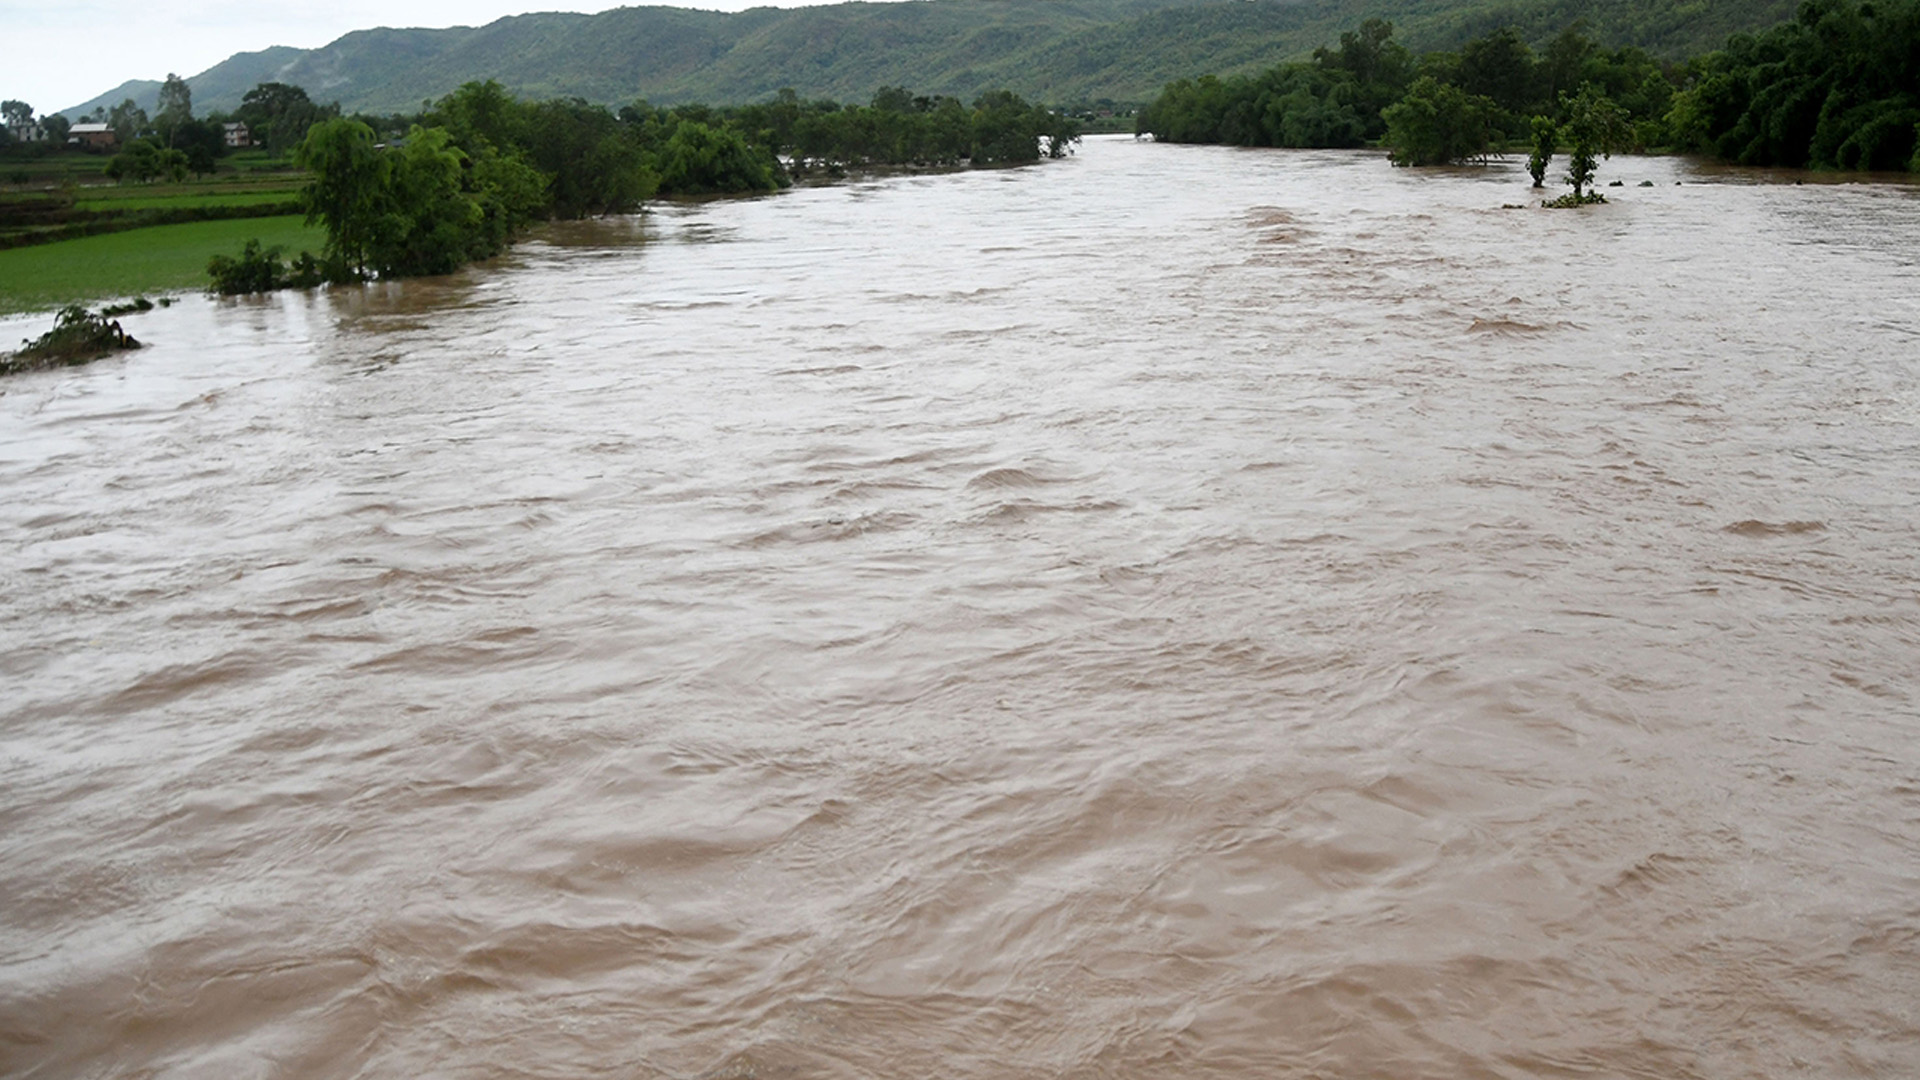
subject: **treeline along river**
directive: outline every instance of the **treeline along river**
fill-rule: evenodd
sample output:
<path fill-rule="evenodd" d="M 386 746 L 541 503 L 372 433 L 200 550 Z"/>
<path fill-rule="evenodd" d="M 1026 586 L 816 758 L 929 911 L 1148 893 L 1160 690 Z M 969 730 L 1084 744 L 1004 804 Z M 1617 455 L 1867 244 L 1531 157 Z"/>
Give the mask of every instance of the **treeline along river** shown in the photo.
<path fill-rule="evenodd" d="M 1900 1077 L 1920 1071 L 1920 537 L 1920 187 L 1709 171 L 1677 159 L 1613 159 L 1614 202 L 1586 211 L 1500 210 L 1530 197 L 1521 169 L 1395 171 L 1371 153 L 1252 151 L 1091 140 L 1073 160 L 1024 169 L 872 180 L 548 228 L 507 256 L 450 277 L 230 302 L 194 298 L 128 321 L 145 350 L 6 383 L 0 412 L 0 1073 L 17 1077 Z"/>

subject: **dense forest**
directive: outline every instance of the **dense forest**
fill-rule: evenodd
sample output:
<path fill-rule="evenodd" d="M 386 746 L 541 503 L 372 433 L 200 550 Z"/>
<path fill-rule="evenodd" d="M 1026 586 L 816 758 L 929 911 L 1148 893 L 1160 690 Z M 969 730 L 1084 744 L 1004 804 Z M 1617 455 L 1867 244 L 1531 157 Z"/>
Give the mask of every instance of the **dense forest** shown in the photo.
<path fill-rule="evenodd" d="M 526 224 L 538 218 L 575 218 L 633 210 L 654 195 L 746 194 L 789 186 L 792 172 L 883 165 L 999 165 L 1063 156 L 1079 136 L 1076 122 L 1000 90 L 971 103 L 886 87 L 865 107 L 802 99 L 788 91 L 763 104 L 719 109 L 694 104 L 665 110 L 641 101 L 615 111 L 574 98 L 525 103 L 491 81 L 468 83 L 415 116 L 340 116 L 336 107 L 310 111 L 305 93 L 283 84 L 262 84 L 248 98 L 288 104 L 281 118 L 260 120 L 284 138 L 304 123 L 293 160 L 312 177 L 299 198 L 311 222 L 324 226 L 328 239 L 322 254 L 303 253 L 288 265 L 277 252 L 249 244 L 237 257 L 216 257 L 210 269 L 220 292 L 239 293 L 358 280 L 444 273 L 501 251 Z"/>
<path fill-rule="evenodd" d="M 866 101 L 883 86 L 902 85 L 968 102 L 998 87 L 1057 107 L 1137 104 L 1149 100 L 1170 80 L 1197 73 L 1250 76 L 1283 61 L 1301 59 L 1372 17 L 1393 22 L 1397 40 L 1416 51 L 1451 50 L 1506 25 L 1537 45 L 1582 19 L 1593 39 L 1610 48 L 1635 46 L 1666 62 L 1718 47 L 1733 32 L 1758 30 L 1793 15 L 1795 0 L 958 0 L 926 0 L 914 3 L 843 3 L 725 13 L 658 6 L 621 7 L 590 15 L 550 12 L 511 17 L 477 27 L 360 30 L 315 49 L 270 48 L 238 55 L 188 79 L 195 97 L 206 108 L 234 109 L 246 91 L 263 81 L 306 85 L 353 112 L 411 111 L 471 80 L 493 80 L 525 99 L 576 97 L 614 107 L 641 97 L 659 103 L 745 104 L 791 87 L 803 97 Z M 155 112 L 158 82 L 131 82 L 66 112 L 71 116 L 129 99 Z"/>
<path fill-rule="evenodd" d="M 1137 129 L 1164 141 L 1288 147 L 1357 147 L 1381 140 L 1400 165 L 1475 160 L 1503 147 L 1528 142 L 1552 151 L 1556 133 L 1595 115 L 1603 117 L 1607 147 L 1704 151 L 1741 164 L 1920 171 L 1920 0 L 1805 0 L 1794 18 L 1757 33 L 1736 33 L 1718 50 L 1677 62 L 1660 60 L 1638 46 L 1603 47 L 1576 23 L 1535 49 L 1515 27 L 1499 27 L 1452 50 L 1415 55 L 1395 40 L 1392 24 L 1372 19 L 1304 62 L 1279 65 L 1257 75 L 1190 79 L 1173 82 L 1138 116 Z"/>

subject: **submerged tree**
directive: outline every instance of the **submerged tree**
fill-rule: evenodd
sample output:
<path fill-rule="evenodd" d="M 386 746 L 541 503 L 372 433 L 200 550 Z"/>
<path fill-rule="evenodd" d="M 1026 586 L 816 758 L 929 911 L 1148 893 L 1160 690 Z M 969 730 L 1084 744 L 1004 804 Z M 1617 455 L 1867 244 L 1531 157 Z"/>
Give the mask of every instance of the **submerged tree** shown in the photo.
<path fill-rule="evenodd" d="M 378 154 L 372 129 L 359 121 L 337 118 L 314 125 L 296 151 L 295 162 L 310 173 L 309 184 L 300 192 L 308 224 L 323 225 L 328 235 L 327 254 L 362 276 L 366 272 L 377 223 L 385 210 L 386 181 L 389 161 Z"/>
<path fill-rule="evenodd" d="M 1486 157 L 1491 139 L 1491 121 L 1496 105 L 1484 96 L 1469 94 L 1456 86 L 1424 76 L 1414 82 L 1404 98 L 1381 113 L 1387 125 L 1385 141 L 1393 165 L 1422 166 L 1464 162 Z"/>
<path fill-rule="evenodd" d="M 1597 166 L 1597 157 L 1609 158 L 1613 152 L 1623 149 L 1629 144 L 1631 132 L 1626 112 L 1608 98 L 1592 83 L 1582 85 L 1577 95 L 1562 99 L 1564 118 L 1562 129 L 1568 140 L 1570 161 L 1566 180 L 1574 189 L 1569 205 L 1604 201 L 1604 196 L 1584 191 L 1592 185 Z"/>
<path fill-rule="evenodd" d="M 1558 133 L 1557 125 L 1549 118 L 1536 115 L 1531 121 L 1532 148 L 1528 163 L 1528 171 L 1533 181 L 1533 188 L 1542 188 L 1556 145 Z"/>

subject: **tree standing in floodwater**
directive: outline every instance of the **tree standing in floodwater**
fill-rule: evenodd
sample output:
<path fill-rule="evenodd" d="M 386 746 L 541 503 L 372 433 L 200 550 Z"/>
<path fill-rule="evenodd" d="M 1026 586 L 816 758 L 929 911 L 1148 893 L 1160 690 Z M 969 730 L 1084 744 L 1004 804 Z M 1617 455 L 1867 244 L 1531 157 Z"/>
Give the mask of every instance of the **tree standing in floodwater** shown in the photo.
<path fill-rule="evenodd" d="M 1610 158 L 1611 153 L 1628 145 L 1630 136 L 1626 113 L 1591 83 L 1584 83 L 1576 96 L 1562 98 L 1564 121 L 1560 128 L 1568 136 L 1570 161 L 1565 181 L 1573 186 L 1572 194 L 1548 203 L 1554 206 L 1573 206 L 1606 201 L 1599 193 L 1586 191 L 1593 183 L 1599 157 Z"/>

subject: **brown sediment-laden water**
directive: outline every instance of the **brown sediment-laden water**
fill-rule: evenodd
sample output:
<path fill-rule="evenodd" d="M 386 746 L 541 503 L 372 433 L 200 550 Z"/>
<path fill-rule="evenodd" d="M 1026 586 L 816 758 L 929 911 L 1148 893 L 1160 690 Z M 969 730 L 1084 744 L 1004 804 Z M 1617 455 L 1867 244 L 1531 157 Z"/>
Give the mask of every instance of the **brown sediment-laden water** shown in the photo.
<path fill-rule="evenodd" d="M 501 260 L 449 279 L 234 302 L 195 298 L 127 322 L 148 349 L 0 385 L 0 1072 L 10 1077 L 1895 1078 L 1920 1070 L 1920 186 L 1805 184 L 1651 158 L 1603 163 L 1611 206 L 1544 212 L 1519 168 L 1407 172 L 1369 153 L 1255 152 L 1091 140 L 1074 159 L 1034 168 L 874 180 L 549 229 Z"/>

